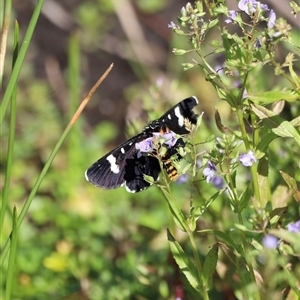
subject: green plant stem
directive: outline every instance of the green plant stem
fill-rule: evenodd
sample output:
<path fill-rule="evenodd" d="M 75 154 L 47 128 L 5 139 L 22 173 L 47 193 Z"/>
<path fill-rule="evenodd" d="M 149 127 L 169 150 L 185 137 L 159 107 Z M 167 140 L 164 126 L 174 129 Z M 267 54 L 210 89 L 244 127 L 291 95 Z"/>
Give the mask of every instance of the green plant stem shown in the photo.
<path fill-rule="evenodd" d="M 181 220 L 184 222 L 180 222 L 183 228 L 187 233 L 190 241 L 193 253 L 194 259 L 195 264 L 198 272 L 199 283 L 202 290 L 200 291 L 202 295 L 204 300 L 208 300 L 209 298 L 207 291 L 207 287 L 205 286 L 204 285 L 204 280 L 202 277 L 202 266 L 200 261 L 198 252 L 195 240 L 193 234 L 188 225 L 185 217 L 175 216 L 177 220 Z M 176 203 L 176 202 L 169 185 L 167 181 L 166 175 L 165 175 L 163 171 L 163 176 L 167 189 L 169 195 L 172 199 L 173 204 L 171 204 L 169 199 L 167 198 L 165 193 L 163 193 L 166 200 L 167 201 L 170 208 L 177 204 Z M 173 210 L 175 209 L 171 210 L 176 214 L 177 211 L 181 211 L 179 209 Z M 161 160 L 159 158 L 160 162 L 161 164 Z"/>
<path fill-rule="evenodd" d="M 243 114 L 242 112 L 239 108 L 237 110 L 237 114 L 241 131 L 242 133 L 242 137 L 245 145 L 246 151 L 249 151 L 250 149 L 250 145 L 246 131 L 243 118 Z M 262 204 L 260 195 L 259 190 L 258 180 L 257 173 L 257 165 L 255 164 L 253 164 L 250 169 L 251 170 L 253 187 L 254 189 L 254 194 L 256 198 L 257 200 L 258 198 L 259 203 Z"/>
<path fill-rule="evenodd" d="M 198 273 L 199 279 L 201 283 L 202 287 L 202 295 L 204 300 L 208 300 L 209 298 L 207 291 L 207 287 L 204 284 L 205 281 L 202 276 L 202 265 L 199 258 L 199 254 L 197 248 L 193 233 L 192 233 L 187 224 L 186 223 L 186 228 L 189 239 L 191 244 L 195 262 Z"/>
<path fill-rule="evenodd" d="M 64 141 L 80 115 L 94 93 L 99 86 L 107 76 L 113 67 L 113 63 L 110 66 L 100 78 L 90 91 L 87 96 L 82 102 L 66 128 L 63 133 L 50 155 L 46 163 L 38 177 L 28 197 L 25 202 L 17 221 L 17 228 L 20 227 L 31 204 L 33 199 L 35 196 L 40 186 L 52 163 L 61 146 Z M 5 258 L 8 252 L 9 246 L 9 240 L 7 240 L 0 255 L 0 266 L 2 266 Z"/>
<path fill-rule="evenodd" d="M 13 287 L 14 275 L 15 264 L 16 260 L 17 250 L 18 230 L 17 221 L 17 212 L 16 207 L 14 207 L 13 212 L 13 223 L 11 237 L 11 242 L 10 253 L 8 263 L 8 269 L 6 283 L 5 296 L 5 300 L 10 300 Z"/>
<path fill-rule="evenodd" d="M 38 0 L 37 4 L 36 5 L 31 19 L 27 30 L 21 47 L 20 48 L 19 54 L 13 69 L 6 89 L 4 95 L 0 108 L 0 124 L 2 124 L 4 116 L 6 112 L 13 90 L 15 86 L 25 58 L 32 36 L 44 2 L 44 0 Z"/>
<path fill-rule="evenodd" d="M 0 225 L 1 231 L 3 226 L 8 200 L 9 188 L 10 184 L 11 172 L 12 168 L 14 151 L 15 133 L 16 124 L 17 106 L 17 84 L 13 90 L 11 100 L 10 121 L 9 134 L 7 154 L 7 160 L 3 191 L 2 200 L 2 204 L 0 212 Z M 15 22 L 14 46 L 13 60 L 12 64 L 12 68 L 13 68 L 18 55 L 19 26 L 17 22 Z"/>
<path fill-rule="evenodd" d="M 243 140 L 245 145 L 246 151 L 248 151 L 250 150 L 250 146 L 247 133 L 245 128 L 243 116 L 243 112 L 238 108 L 237 109 L 237 114 L 240 127 L 242 135 Z"/>

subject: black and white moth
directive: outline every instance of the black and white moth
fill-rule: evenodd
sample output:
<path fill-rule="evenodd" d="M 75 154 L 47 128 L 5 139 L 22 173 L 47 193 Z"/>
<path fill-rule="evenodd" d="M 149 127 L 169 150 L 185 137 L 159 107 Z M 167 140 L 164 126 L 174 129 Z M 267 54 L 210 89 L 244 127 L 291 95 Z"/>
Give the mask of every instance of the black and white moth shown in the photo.
<path fill-rule="evenodd" d="M 148 188 L 152 184 L 145 180 L 144 175 L 151 176 L 156 182 L 161 171 L 159 160 L 152 154 L 156 151 L 151 148 L 154 139 L 160 137 L 166 142 L 167 150 L 161 159 L 163 163 L 163 166 L 171 180 L 176 180 L 178 176 L 176 168 L 172 165 L 171 156 L 177 155 L 178 160 L 182 158 L 177 152 L 177 148 L 185 146 L 185 142 L 180 138 L 176 139 L 174 134 L 182 135 L 190 133 L 191 125 L 196 125 L 198 117 L 192 110 L 198 103 L 197 97 L 193 96 L 183 100 L 169 110 L 162 116 L 158 119 L 153 121 L 146 126 L 141 133 L 129 139 L 114 149 L 94 163 L 85 173 L 86 180 L 98 187 L 105 189 L 113 189 L 124 185 L 127 191 L 133 193 L 139 192 Z"/>

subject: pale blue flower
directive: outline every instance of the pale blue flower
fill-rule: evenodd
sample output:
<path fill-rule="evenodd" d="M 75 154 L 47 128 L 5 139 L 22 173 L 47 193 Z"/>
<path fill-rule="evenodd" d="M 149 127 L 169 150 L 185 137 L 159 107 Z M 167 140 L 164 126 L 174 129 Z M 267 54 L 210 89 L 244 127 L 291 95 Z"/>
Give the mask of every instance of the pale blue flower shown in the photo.
<path fill-rule="evenodd" d="M 238 15 L 238 13 L 237 12 L 233 10 L 229 10 L 228 12 L 228 16 L 227 20 L 226 18 L 224 22 L 228 24 L 231 23 L 233 23 L 237 17 Z"/>
<path fill-rule="evenodd" d="M 238 4 L 238 6 L 241 11 L 243 11 L 250 16 L 254 14 L 259 6 L 263 11 L 267 11 L 269 10 L 267 5 L 255 0 L 240 0 Z"/>
<path fill-rule="evenodd" d="M 142 141 L 135 144 L 135 148 L 141 153 L 149 153 L 153 151 L 153 137 L 150 137 Z"/>
<path fill-rule="evenodd" d="M 249 150 L 251 151 L 248 151 L 248 153 L 242 154 L 239 156 L 239 160 L 243 165 L 247 167 L 251 167 L 253 164 L 257 162 L 257 160 L 253 152 L 253 151 Z"/>
<path fill-rule="evenodd" d="M 269 234 L 265 236 L 264 236 L 262 240 L 262 245 L 263 243 L 264 247 L 271 249 L 276 249 L 278 245 L 278 239 L 274 236 Z"/>
<path fill-rule="evenodd" d="M 268 28 L 273 28 L 275 24 L 276 19 L 276 15 L 274 11 L 274 10 L 271 9 L 270 12 L 268 20 Z"/>
<path fill-rule="evenodd" d="M 296 233 L 300 232 L 300 220 L 296 221 L 298 222 L 293 223 L 289 223 L 287 226 L 288 231 L 292 233 Z"/>
<path fill-rule="evenodd" d="M 217 170 L 215 165 L 210 161 L 208 161 L 208 167 L 204 168 L 203 173 L 203 175 L 206 179 L 207 183 L 211 182 L 214 177 L 217 173 Z"/>

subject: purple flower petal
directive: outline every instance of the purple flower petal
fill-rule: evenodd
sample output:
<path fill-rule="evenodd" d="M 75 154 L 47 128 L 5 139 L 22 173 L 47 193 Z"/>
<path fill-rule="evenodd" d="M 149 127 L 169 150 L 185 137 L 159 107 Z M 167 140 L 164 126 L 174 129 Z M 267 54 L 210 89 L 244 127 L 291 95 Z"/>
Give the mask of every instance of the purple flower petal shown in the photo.
<path fill-rule="evenodd" d="M 251 15 L 256 11 L 257 3 L 257 1 L 255 0 L 241 0 L 240 2 L 239 0 L 238 6 L 240 10 L 245 12 L 246 14 Z"/>
<path fill-rule="evenodd" d="M 262 245 L 263 243 L 264 247 L 271 249 L 276 249 L 278 245 L 278 239 L 274 236 L 269 234 L 265 236 L 264 236 L 262 240 Z"/>
<path fill-rule="evenodd" d="M 234 22 L 237 16 L 237 12 L 233 10 L 229 10 L 228 13 L 228 17 L 225 21 L 225 23 L 228 23 L 226 24 Z"/>
<path fill-rule="evenodd" d="M 257 160 L 253 152 L 253 151 L 250 150 L 250 151 L 247 152 L 249 153 L 241 154 L 239 157 L 240 162 L 245 166 L 247 167 L 251 167 L 253 164 L 257 162 Z"/>
<path fill-rule="evenodd" d="M 288 231 L 292 233 L 296 233 L 300 232 L 300 220 L 296 221 L 298 222 L 293 223 L 289 223 L 287 226 Z"/>
<path fill-rule="evenodd" d="M 140 153 L 148 153 L 153 151 L 153 137 L 149 137 L 151 138 L 148 138 L 140 142 L 135 144 L 136 149 L 139 150 Z"/>
<path fill-rule="evenodd" d="M 239 9 L 249 15 L 249 16 L 254 14 L 259 6 L 262 11 L 268 11 L 269 9 L 267 5 L 255 0 L 240 0 L 238 4 Z"/>
<path fill-rule="evenodd" d="M 180 176 L 179 177 L 177 181 L 175 182 L 180 185 L 181 184 L 188 182 L 189 178 L 189 175 L 186 173 L 184 174 Z"/>
<path fill-rule="evenodd" d="M 208 167 L 203 170 L 203 175 L 206 179 L 207 183 L 211 182 L 214 176 L 216 175 L 217 171 L 217 170 L 214 164 L 210 161 L 208 161 Z"/>
<path fill-rule="evenodd" d="M 212 178 L 211 182 L 216 188 L 221 190 L 222 189 L 225 187 L 225 183 L 222 177 L 217 175 Z"/>
<path fill-rule="evenodd" d="M 179 29 L 181 28 L 177 25 L 172 21 L 171 21 L 169 25 L 168 23 L 168 28 L 175 29 Z"/>
<path fill-rule="evenodd" d="M 264 11 L 268 11 L 269 10 L 268 5 L 260 3 L 261 2 L 257 2 L 259 3 L 262 10 Z"/>
<path fill-rule="evenodd" d="M 270 12 L 268 20 L 268 28 L 273 28 L 275 25 L 276 19 L 276 15 L 274 11 L 274 10 L 271 9 Z"/>
<path fill-rule="evenodd" d="M 174 132 L 171 131 L 166 133 L 161 137 L 165 140 L 164 144 L 168 145 L 166 146 L 172 147 L 176 144 L 177 140 L 176 135 Z"/>

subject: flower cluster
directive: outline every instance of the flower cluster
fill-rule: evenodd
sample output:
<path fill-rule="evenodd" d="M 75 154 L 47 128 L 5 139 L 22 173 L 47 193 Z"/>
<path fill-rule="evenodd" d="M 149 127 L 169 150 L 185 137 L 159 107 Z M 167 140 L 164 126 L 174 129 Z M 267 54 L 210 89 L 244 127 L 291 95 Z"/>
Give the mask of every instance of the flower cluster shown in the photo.
<path fill-rule="evenodd" d="M 255 0 L 240 0 L 238 4 L 239 9 L 244 12 L 251 17 L 255 15 L 259 15 L 259 21 L 266 20 L 268 28 L 273 28 L 275 24 L 276 19 L 276 15 L 274 11 L 271 9 L 269 9 L 267 5 Z M 232 23 L 236 21 L 238 17 L 238 12 L 237 12 L 233 10 L 229 10 L 228 13 L 228 19 L 225 20 L 226 23 Z M 263 15 L 267 13 L 269 13 L 268 17 L 266 19 Z"/>
<path fill-rule="evenodd" d="M 215 165 L 215 164 L 210 161 L 208 161 L 207 167 L 203 169 L 203 175 L 206 179 L 206 182 L 209 183 L 211 182 L 216 188 L 220 189 L 224 188 L 225 184 L 223 179 L 221 176 L 217 175 L 217 169 Z"/>
<path fill-rule="evenodd" d="M 160 144 L 164 144 L 165 145 L 169 148 L 173 147 L 176 144 L 177 140 L 176 134 L 172 131 L 170 131 L 163 134 L 162 134 L 158 132 L 154 132 L 152 137 L 150 137 L 142 141 L 135 144 L 135 146 L 138 151 L 138 157 L 139 157 L 146 153 L 152 153 L 155 147 L 155 142 L 156 140 L 160 140 Z"/>

